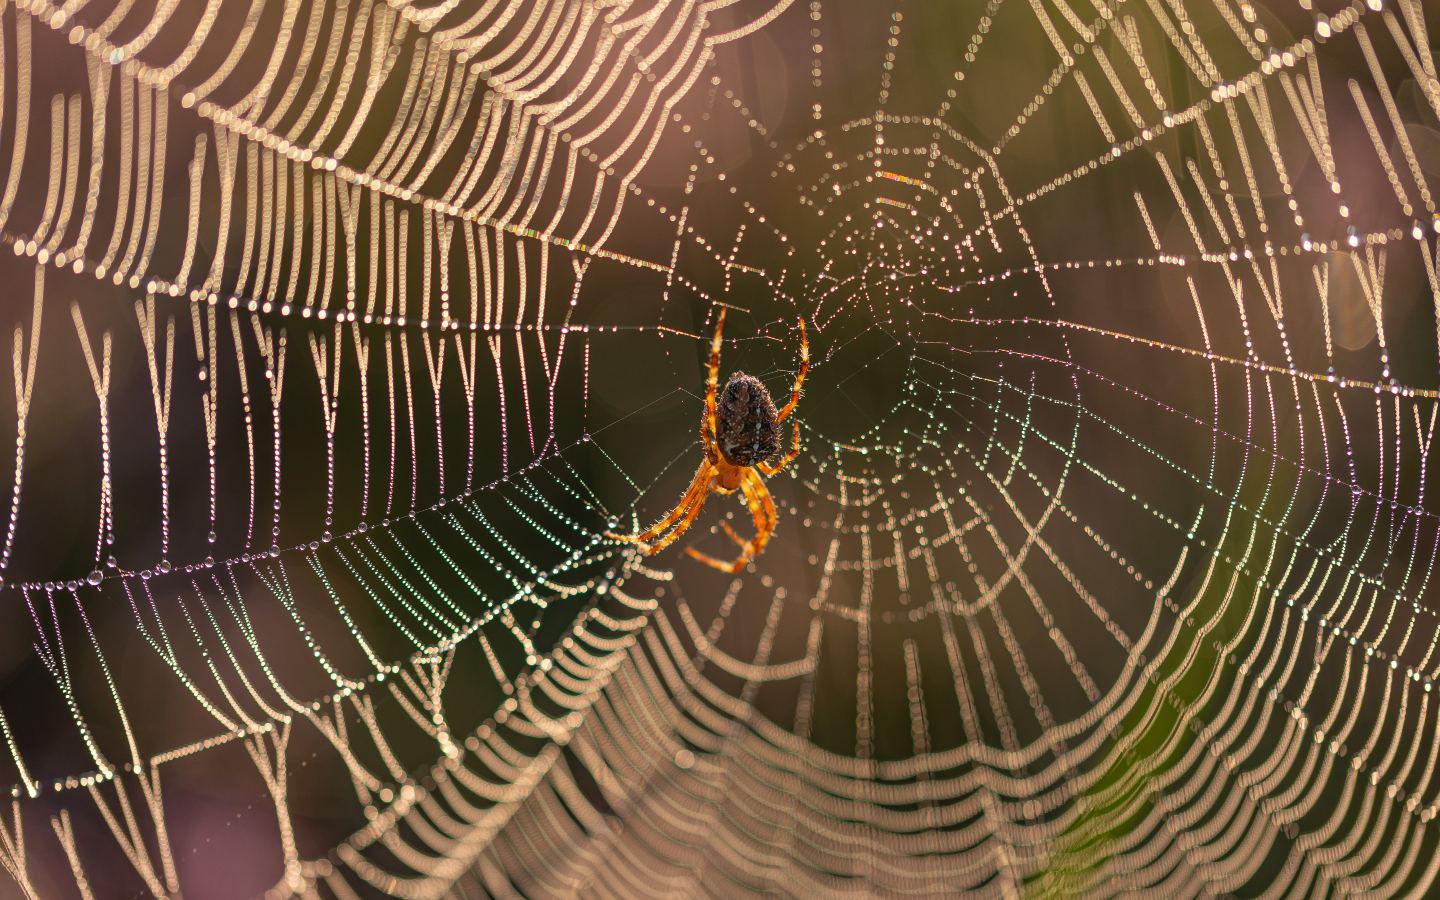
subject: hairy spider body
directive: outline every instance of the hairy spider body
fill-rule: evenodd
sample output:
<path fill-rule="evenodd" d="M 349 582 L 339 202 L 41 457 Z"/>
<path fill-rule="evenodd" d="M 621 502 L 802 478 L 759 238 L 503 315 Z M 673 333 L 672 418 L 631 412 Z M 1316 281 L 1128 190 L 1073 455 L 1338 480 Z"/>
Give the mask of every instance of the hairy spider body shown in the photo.
<path fill-rule="evenodd" d="M 716 437 L 722 456 L 735 466 L 753 466 L 778 454 L 780 449 L 780 431 L 777 408 L 764 384 L 754 377 L 740 372 L 733 373 L 716 400 Z"/>
<path fill-rule="evenodd" d="M 774 475 L 795 459 L 800 451 L 799 425 L 794 425 L 790 452 L 776 462 L 768 462 L 781 451 L 781 424 L 795 410 L 809 365 L 808 343 L 803 319 L 799 321 L 801 363 L 788 403 L 778 411 L 766 387 L 755 377 L 737 372 L 730 377 L 722 391 L 717 387 L 725 312 L 722 307 L 711 344 L 704 414 L 699 427 L 705 457 L 680 502 L 655 525 L 638 535 L 609 535 L 638 545 L 647 556 L 667 547 L 690 527 L 711 491 L 726 493 L 740 492 L 753 519 L 756 535 L 746 542 L 725 522 L 721 526 L 742 551 L 734 560 L 724 561 L 687 547 L 690 556 L 724 572 L 736 573 L 764 549 L 776 525 L 777 511 L 761 475 Z"/>

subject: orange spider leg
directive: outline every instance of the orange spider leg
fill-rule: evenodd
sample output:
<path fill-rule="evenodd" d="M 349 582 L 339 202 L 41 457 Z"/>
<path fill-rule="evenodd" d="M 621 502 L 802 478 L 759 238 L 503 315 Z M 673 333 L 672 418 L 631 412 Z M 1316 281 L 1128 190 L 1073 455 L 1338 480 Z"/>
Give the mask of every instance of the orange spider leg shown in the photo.
<path fill-rule="evenodd" d="M 722 335 L 727 309 L 721 307 L 711 345 L 711 349 L 708 365 L 705 407 L 705 419 L 702 427 L 708 426 L 707 454 L 717 443 L 717 395 L 722 343 Z"/>
<path fill-rule="evenodd" d="M 721 527 L 726 533 L 739 547 L 743 549 L 747 546 L 748 542 L 738 534 L 732 526 L 727 522 L 721 521 Z"/>
<path fill-rule="evenodd" d="M 762 551 L 773 534 L 778 522 L 778 513 L 774 504 L 772 496 L 764 482 L 759 476 L 752 474 L 754 486 L 754 496 L 761 507 L 765 517 L 765 528 L 763 537 L 759 537 L 756 553 Z"/>
<path fill-rule="evenodd" d="M 758 466 L 761 472 L 767 476 L 776 474 L 798 457 L 801 449 L 799 423 L 794 423 L 792 445 L 790 452 L 784 457 L 774 464 L 763 461 Z"/>
<path fill-rule="evenodd" d="M 777 513 L 769 492 L 762 479 L 752 469 L 749 473 L 750 493 L 750 500 L 755 504 L 752 513 L 757 525 L 757 532 L 751 543 L 750 557 L 758 555 L 763 551 L 774 531 L 777 523 Z"/>
<path fill-rule="evenodd" d="M 775 526 L 775 510 L 767 489 L 752 470 L 746 470 L 739 487 L 745 498 L 756 529 L 756 536 L 746 543 L 727 524 L 723 525 L 726 532 L 741 545 L 741 554 L 732 561 L 723 561 L 690 547 L 685 550 L 691 557 L 718 570 L 733 574 L 738 572 L 753 558 L 763 550 Z"/>
<path fill-rule="evenodd" d="M 777 421 L 783 421 L 790 416 L 796 407 L 801 395 L 802 386 L 810 365 L 810 360 L 806 330 L 804 321 L 801 317 L 798 321 L 801 335 L 800 357 L 801 361 L 790 399 L 780 411 L 778 415 Z"/>
<path fill-rule="evenodd" d="M 703 507 L 708 490 L 697 495 L 683 517 L 670 532 L 654 544 L 645 549 L 646 556 L 655 554 L 667 547 L 687 531 Z"/>
<path fill-rule="evenodd" d="M 702 416 L 699 429 L 699 434 L 706 459 L 711 466 L 718 466 L 719 462 L 718 446 L 712 436 L 713 428 L 707 414 Z"/>
<path fill-rule="evenodd" d="M 650 528 L 640 534 L 632 535 L 622 535 L 607 531 L 606 536 L 633 543 L 643 544 L 662 532 L 688 512 L 692 504 L 703 502 L 704 496 L 713 481 L 714 473 L 713 467 L 707 461 L 700 466 L 689 487 L 679 503 L 663 518 Z M 645 548 L 646 553 L 654 553 L 654 548 Z"/>

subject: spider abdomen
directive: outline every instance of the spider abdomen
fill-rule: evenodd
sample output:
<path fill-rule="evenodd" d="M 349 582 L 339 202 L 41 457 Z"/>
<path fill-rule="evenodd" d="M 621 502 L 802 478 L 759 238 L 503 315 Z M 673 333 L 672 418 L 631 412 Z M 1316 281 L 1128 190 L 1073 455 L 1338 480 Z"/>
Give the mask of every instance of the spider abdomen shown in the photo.
<path fill-rule="evenodd" d="M 753 466 L 776 455 L 780 448 L 780 439 L 777 408 L 764 384 L 757 378 L 737 371 L 729 379 L 717 398 L 716 417 L 717 443 L 726 460 L 737 466 Z"/>

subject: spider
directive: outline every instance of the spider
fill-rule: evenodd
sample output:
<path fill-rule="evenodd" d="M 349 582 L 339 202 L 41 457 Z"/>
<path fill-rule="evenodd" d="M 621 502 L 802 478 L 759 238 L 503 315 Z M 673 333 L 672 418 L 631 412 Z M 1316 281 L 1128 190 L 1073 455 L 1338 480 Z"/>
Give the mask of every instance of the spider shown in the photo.
<path fill-rule="evenodd" d="M 800 366 L 788 403 L 779 410 L 761 380 L 739 371 L 732 374 L 722 390 L 717 390 L 725 312 L 722 307 L 711 343 L 704 413 L 700 423 L 700 437 L 706 454 L 681 501 L 661 520 L 642 533 L 630 536 L 611 534 L 614 538 L 637 544 L 645 555 L 657 553 L 681 536 L 689 528 L 712 490 L 728 495 L 739 489 L 751 514 L 757 533 L 747 542 L 726 523 L 720 523 L 729 537 L 740 547 L 740 555 L 728 562 L 687 547 L 688 555 L 720 571 L 736 573 L 764 549 L 775 528 L 778 514 L 760 473 L 769 476 L 780 471 L 800 454 L 799 422 L 794 424 L 791 450 L 774 464 L 768 461 L 780 452 L 781 425 L 795 410 L 809 366 L 809 353 L 804 321 L 800 320 Z"/>

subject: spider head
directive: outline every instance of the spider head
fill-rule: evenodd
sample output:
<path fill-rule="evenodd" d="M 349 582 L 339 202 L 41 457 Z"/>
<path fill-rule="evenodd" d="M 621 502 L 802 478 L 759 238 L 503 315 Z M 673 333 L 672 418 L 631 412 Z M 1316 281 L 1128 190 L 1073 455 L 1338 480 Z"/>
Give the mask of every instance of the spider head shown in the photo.
<path fill-rule="evenodd" d="M 733 373 L 717 397 L 716 420 L 716 435 L 720 451 L 731 464 L 742 466 L 753 466 L 776 455 L 780 449 L 780 433 L 777 408 L 764 384 L 758 378 L 739 372 Z"/>

